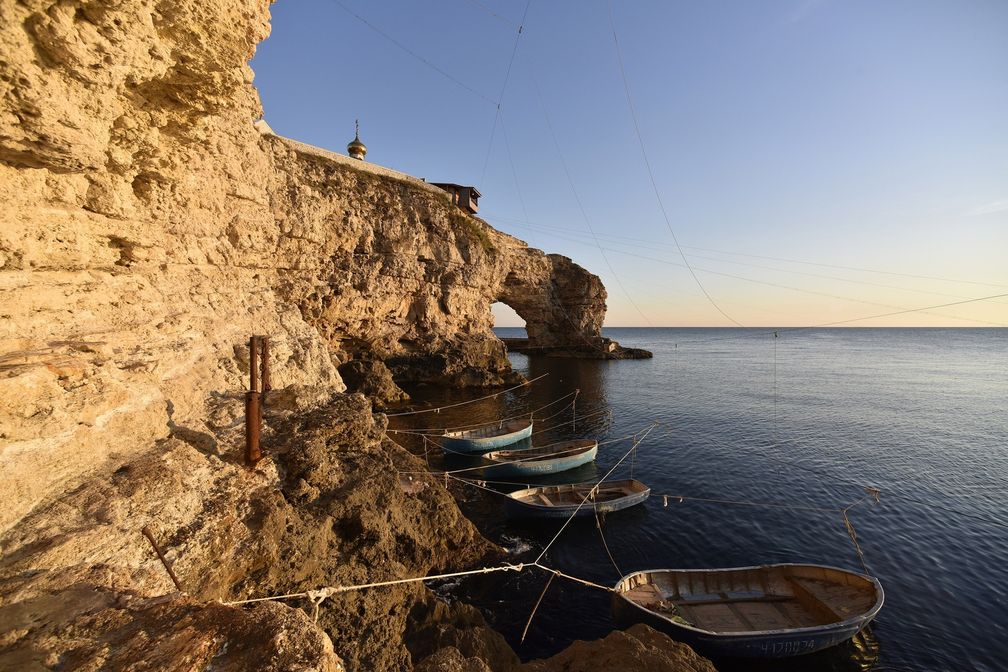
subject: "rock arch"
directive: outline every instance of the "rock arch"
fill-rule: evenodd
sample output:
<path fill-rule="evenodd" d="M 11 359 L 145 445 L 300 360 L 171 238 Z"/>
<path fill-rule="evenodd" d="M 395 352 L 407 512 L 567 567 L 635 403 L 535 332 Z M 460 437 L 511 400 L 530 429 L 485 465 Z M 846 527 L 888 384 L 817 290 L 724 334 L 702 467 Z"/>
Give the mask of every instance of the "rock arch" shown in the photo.
<path fill-rule="evenodd" d="M 548 254 L 529 248 L 524 255 L 514 259 L 514 263 L 503 279 L 496 300 L 508 305 L 525 321 L 530 347 L 570 347 L 579 348 L 598 343 L 605 314 L 607 293 L 600 279 L 567 257 L 555 254 Z"/>

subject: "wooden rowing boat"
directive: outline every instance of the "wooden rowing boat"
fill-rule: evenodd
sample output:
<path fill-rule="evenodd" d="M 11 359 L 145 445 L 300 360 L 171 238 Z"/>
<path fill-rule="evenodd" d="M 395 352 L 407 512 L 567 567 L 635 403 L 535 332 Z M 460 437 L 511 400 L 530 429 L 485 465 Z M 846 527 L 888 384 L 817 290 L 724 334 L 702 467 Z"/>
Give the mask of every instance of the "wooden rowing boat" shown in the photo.
<path fill-rule="evenodd" d="M 780 658 L 806 654 L 839 644 L 850 639 L 871 621 L 882 607 L 884 596 L 881 585 L 876 578 L 832 567 L 803 564 L 779 564 L 766 566 L 725 569 L 653 570 L 637 572 L 623 577 L 616 585 L 613 600 L 614 615 L 621 624 L 644 622 L 689 645 L 705 656 Z"/>
<path fill-rule="evenodd" d="M 484 469 L 486 473 L 498 476 L 538 476 L 563 472 L 591 462 L 596 458 L 598 443 L 590 439 L 579 439 L 518 450 L 498 450 L 484 455 L 484 459 L 489 460 L 492 464 Z"/>
<path fill-rule="evenodd" d="M 533 423 L 530 419 L 491 423 L 471 429 L 455 431 L 446 431 L 443 436 L 441 445 L 447 452 L 468 453 L 481 453 L 508 446 L 531 436 Z"/>
<path fill-rule="evenodd" d="M 596 511 L 600 513 L 608 513 L 624 509 L 644 502 L 650 494 L 650 488 L 636 479 L 615 481 L 607 481 L 597 486 L 593 483 L 581 484 L 569 484 L 533 487 L 510 493 L 508 504 L 512 514 L 518 516 L 568 517 L 572 515 L 583 516 L 595 515 Z M 582 507 L 577 508 L 589 493 L 593 493 Z"/>

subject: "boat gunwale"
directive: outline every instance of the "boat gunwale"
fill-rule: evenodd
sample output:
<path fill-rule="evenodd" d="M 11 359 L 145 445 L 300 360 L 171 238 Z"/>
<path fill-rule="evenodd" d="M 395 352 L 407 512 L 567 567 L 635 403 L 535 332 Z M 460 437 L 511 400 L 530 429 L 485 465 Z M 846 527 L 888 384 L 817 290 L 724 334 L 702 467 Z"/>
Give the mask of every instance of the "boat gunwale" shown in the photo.
<path fill-rule="evenodd" d="M 485 453 L 482 457 L 487 460 L 501 464 L 531 462 L 537 458 L 541 460 L 550 460 L 576 456 L 594 449 L 598 449 L 598 441 L 593 439 L 575 439 L 577 440 L 562 441 L 544 445 L 518 449 L 502 448 Z M 523 457 L 519 454 L 525 452 L 540 451 L 557 446 L 582 442 L 586 444 L 561 450 L 554 453 L 544 452 L 538 455 L 530 455 Z M 498 456 L 503 453 L 512 453 L 517 455 L 502 458 Z"/>
<path fill-rule="evenodd" d="M 884 601 L 884 591 L 880 582 L 876 577 L 854 571 L 833 566 L 810 563 L 774 563 L 774 564 L 739 567 L 691 569 L 679 568 L 652 569 L 642 570 L 623 576 L 614 586 L 614 593 L 626 602 L 634 607 L 664 620 L 676 627 L 685 629 L 705 636 L 728 640 L 796 633 L 801 634 L 837 629 L 841 630 L 861 623 L 866 624 L 871 621 L 880 610 Z M 716 573 L 776 568 L 777 567 L 812 567 L 836 571 L 866 579 L 873 585 L 877 598 L 870 608 L 858 615 L 844 620 L 820 625 L 770 630 L 752 630 L 724 632 L 703 629 L 692 625 L 675 621 L 659 612 L 648 608 L 625 596 L 624 592 L 619 590 L 620 586 L 632 578 L 643 574 L 667 572 L 680 573 L 686 572 L 699 573 Z"/>
<path fill-rule="evenodd" d="M 603 484 L 612 486 L 620 483 L 639 484 L 643 489 L 631 491 L 618 498 L 603 502 L 606 504 L 646 493 L 650 494 L 651 487 L 636 479 L 622 479 L 614 481 L 545 485 L 533 486 L 507 493 L 507 496 L 517 503 L 529 506 L 546 509 L 553 509 L 562 508 L 567 506 L 575 507 L 579 504 L 548 506 L 544 504 L 524 501 L 519 497 L 550 488 L 575 488 L 581 486 L 586 487 L 590 485 L 590 490 Z"/>
<path fill-rule="evenodd" d="M 477 443 L 481 441 L 496 439 L 525 431 L 533 427 L 534 419 L 522 420 L 518 419 L 501 423 L 499 429 L 509 428 L 514 426 L 518 428 L 496 434 L 490 434 L 483 436 L 476 436 L 472 433 L 480 431 L 498 424 L 497 422 L 489 422 L 474 428 L 464 430 L 448 431 L 447 429 L 441 437 L 455 441 L 470 442 Z"/>

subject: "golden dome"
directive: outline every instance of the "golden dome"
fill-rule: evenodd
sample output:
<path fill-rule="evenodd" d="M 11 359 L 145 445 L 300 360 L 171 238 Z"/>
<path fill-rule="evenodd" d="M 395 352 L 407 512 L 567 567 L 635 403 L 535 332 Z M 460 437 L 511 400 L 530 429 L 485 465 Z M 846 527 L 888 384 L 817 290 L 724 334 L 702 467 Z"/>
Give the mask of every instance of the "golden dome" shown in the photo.
<path fill-rule="evenodd" d="M 355 138 L 347 146 L 347 153 L 353 158 L 363 160 L 367 152 L 367 149 L 363 142 L 360 141 L 359 134 L 359 123 L 355 122 Z"/>

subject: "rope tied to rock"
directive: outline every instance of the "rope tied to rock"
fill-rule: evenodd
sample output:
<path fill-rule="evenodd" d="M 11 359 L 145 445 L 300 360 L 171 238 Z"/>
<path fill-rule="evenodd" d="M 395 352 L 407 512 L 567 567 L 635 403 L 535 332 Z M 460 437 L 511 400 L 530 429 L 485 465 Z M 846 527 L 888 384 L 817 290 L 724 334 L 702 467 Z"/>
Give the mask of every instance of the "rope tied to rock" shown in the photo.
<path fill-rule="evenodd" d="M 441 409 L 452 408 L 469 404 L 488 399 L 495 398 L 500 395 L 520 388 L 528 385 L 549 375 L 550 374 L 546 373 L 510 388 L 503 390 L 478 398 L 437 407 L 390 414 L 386 414 L 386 417 L 397 417 L 434 412 L 439 413 Z"/>

